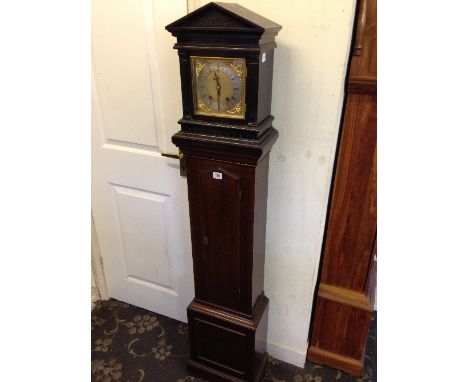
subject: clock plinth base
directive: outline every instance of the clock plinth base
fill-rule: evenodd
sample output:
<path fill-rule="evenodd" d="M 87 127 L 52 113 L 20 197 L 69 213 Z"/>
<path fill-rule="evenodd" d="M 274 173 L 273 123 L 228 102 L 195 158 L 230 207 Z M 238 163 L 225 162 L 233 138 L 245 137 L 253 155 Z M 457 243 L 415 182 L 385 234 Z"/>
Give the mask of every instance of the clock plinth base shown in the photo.
<path fill-rule="evenodd" d="M 262 293 L 257 300 L 251 316 L 240 313 L 230 312 L 201 301 L 194 300 L 188 307 L 188 318 L 190 342 L 190 360 L 187 369 L 193 374 L 211 381 L 252 382 L 257 382 L 261 380 L 266 364 L 268 356 L 266 352 L 266 341 L 268 306 L 268 300 Z"/>
<path fill-rule="evenodd" d="M 239 378 L 232 375 L 231 374 L 227 374 L 218 370 L 200 363 L 190 360 L 189 359 L 188 365 L 188 369 L 191 374 L 206 379 L 211 382 L 223 382 L 227 381 L 234 382 L 239 382 L 250 381 L 250 380 Z M 268 357 L 268 353 L 256 353 L 254 376 L 251 381 L 255 382 L 259 382 L 263 377 Z"/>

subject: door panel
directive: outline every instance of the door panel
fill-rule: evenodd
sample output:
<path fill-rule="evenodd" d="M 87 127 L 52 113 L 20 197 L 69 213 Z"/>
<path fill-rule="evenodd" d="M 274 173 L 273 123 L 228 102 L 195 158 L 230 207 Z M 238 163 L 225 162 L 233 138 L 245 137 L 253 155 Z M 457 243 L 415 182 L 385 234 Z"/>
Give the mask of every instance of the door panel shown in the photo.
<path fill-rule="evenodd" d="M 190 202 L 191 233 L 194 267 L 194 276 L 196 280 L 196 298 L 204 301 L 222 305 L 236 311 L 250 314 L 252 307 L 252 297 L 251 293 L 252 279 L 252 263 L 248 259 L 252 258 L 253 239 L 253 230 L 248 228 L 253 220 L 255 172 L 255 167 L 187 156 L 186 161 Z M 242 252 L 246 256 L 239 256 Z"/>
<path fill-rule="evenodd" d="M 181 113 L 178 59 L 172 48 L 175 40 L 163 29 L 166 24 L 186 14 L 186 2 L 181 0 L 166 2 L 151 0 L 94 0 L 92 22 L 92 50 L 93 56 L 92 91 L 92 209 L 110 297 L 124 301 L 186 322 L 186 308 L 193 297 L 193 285 L 186 180 L 179 175 L 179 165 L 175 160 L 161 156 L 161 151 L 177 152 L 170 142 L 171 134 L 178 130 L 177 117 Z M 173 78 L 169 86 L 159 78 Z"/>
<path fill-rule="evenodd" d="M 145 12 L 146 0 L 125 0 L 121 1 L 103 0 L 94 0 L 93 5 L 93 37 L 92 41 L 94 62 L 98 91 L 101 98 L 101 107 L 106 140 L 136 143 L 158 147 L 154 104 L 158 95 L 153 93 L 151 82 L 150 53 L 155 47 L 148 44 L 148 35 L 151 31 L 151 13 Z"/>
<path fill-rule="evenodd" d="M 239 266 L 240 256 L 239 252 L 240 246 L 240 227 L 239 223 L 240 207 L 240 181 L 239 176 L 224 170 L 222 166 L 214 166 L 208 162 L 208 167 L 199 172 L 200 189 L 205 191 L 199 195 L 202 214 L 202 234 L 204 270 L 205 276 L 203 280 L 204 284 L 204 295 L 207 300 L 224 306 L 228 306 L 238 310 L 240 302 L 240 281 Z"/>
<path fill-rule="evenodd" d="M 127 279 L 144 281 L 156 287 L 170 288 L 169 260 L 168 255 L 166 222 L 169 196 L 162 194 L 113 185 L 115 198 L 117 218 L 119 225 L 124 255 L 124 269 Z"/>

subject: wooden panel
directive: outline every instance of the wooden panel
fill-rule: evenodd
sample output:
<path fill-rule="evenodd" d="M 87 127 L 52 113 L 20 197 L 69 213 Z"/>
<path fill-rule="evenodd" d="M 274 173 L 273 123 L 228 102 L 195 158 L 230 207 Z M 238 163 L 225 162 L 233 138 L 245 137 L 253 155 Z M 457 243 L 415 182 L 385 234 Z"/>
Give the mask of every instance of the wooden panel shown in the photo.
<path fill-rule="evenodd" d="M 241 193 L 239 176 L 224 170 L 222 163 L 218 166 L 214 163 L 209 163 L 199 173 L 199 182 L 201 191 L 200 197 L 203 255 L 204 270 L 203 289 L 203 298 L 214 303 L 235 309 L 239 309 L 240 299 L 240 221 L 239 223 Z"/>
<path fill-rule="evenodd" d="M 274 51 L 275 50 L 271 49 L 260 54 L 259 73 L 258 105 L 258 111 L 257 122 L 261 122 L 263 120 L 271 114 L 272 88 L 273 69 L 274 57 Z"/>
<path fill-rule="evenodd" d="M 347 87 L 347 96 L 332 190 L 332 196 L 324 245 L 323 261 L 317 298 L 313 320 L 311 344 L 307 355 L 311 361 L 328 365 L 355 374 L 362 372 L 366 339 L 373 308 L 375 280 L 375 268 L 373 259 L 376 237 L 377 221 L 376 188 L 377 90 L 376 71 L 376 0 L 362 0 L 358 2 L 358 12 L 356 16 L 356 28 Z"/>
<path fill-rule="evenodd" d="M 319 297 L 317 300 L 316 313 L 317 319 L 314 324 L 314 331 L 312 335 L 311 346 L 337 354 L 342 357 L 350 358 L 355 360 L 355 362 L 360 362 L 363 354 L 367 336 L 368 329 L 372 313 L 371 311 L 364 310 L 351 306 Z"/>
<path fill-rule="evenodd" d="M 247 336 L 245 333 L 195 317 L 194 324 L 196 351 L 196 358 L 200 359 L 216 367 L 224 368 L 241 376 L 245 374 L 246 370 Z M 228 342 L 230 348 L 228 352 L 225 351 L 225 346 Z"/>
<path fill-rule="evenodd" d="M 269 155 L 268 153 L 258 165 L 255 171 L 255 202 L 253 234 L 254 238 L 253 248 L 252 269 L 252 292 L 251 301 L 252 305 L 256 302 L 257 298 L 264 292 L 264 274 L 265 252 L 266 228 L 267 210 L 268 188 Z"/>
<path fill-rule="evenodd" d="M 238 313 L 231 313 L 194 301 L 188 307 L 188 315 L 191 358 L 189 362 L 189 370 L 210 381 L 260 381 L 266 361 L 267 355 L 264 351 L 266 332 L 267 328 L 268 300 L 262 295 L 257 301 L 251 317 L 240 317 Z"/>
<path fill-rule="evenodd" d="M 373 77 L 376 81 L 377 71 L 377 0 L 359 0 L 360 7 L 356 27 L 356 38 L 361 37 L 361 41 L 355 41 L 353 45 L 353 53 L 350 70 L 350 79 L 353 77 Z M 359 53 L 357 55 L 357 45 L 360 46 Z M 364 19 L 364 23 L 360 22 Z"/>
<path fill-rule="evenodd" d="M 376 184 L 372 170 L 376 146 L 376 98 L 369 95 L 361 94 L 357 95 L 349 95 L 347 105 L 336 173 L 327 236 L 324 255 L 322 275 L 322 282 L 360 291 L 365 291 L 368 269 L 371 256 L 376 228 Z"/>
<path fill-rule="evenodd" d="M 252 310 L 252 270 L 253 216 L 255 167 L 204 159 L 187 156 L 187 162 L 190 209 L 196 298 L 230 309 L 250 314 Z M 213 173 L 222 174 L 222 179 L 213 179 Z"/>

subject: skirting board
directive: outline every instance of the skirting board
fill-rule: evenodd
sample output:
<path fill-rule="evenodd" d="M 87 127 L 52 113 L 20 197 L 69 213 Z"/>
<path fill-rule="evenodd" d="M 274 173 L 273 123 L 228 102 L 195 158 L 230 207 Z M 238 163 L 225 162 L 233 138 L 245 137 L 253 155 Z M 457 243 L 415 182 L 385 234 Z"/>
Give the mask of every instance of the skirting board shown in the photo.
<path fill-rule="evenodd" d="M 288 348 L 283 345 L 275 344 L 267 341 L 267 352 L 273 357 L 284 362 L 288 363 L 301 368 L 304 368 L 306 358 L 307 350 L 307 345 L 306 343 L 305 348 L 302 352 L 300 351 Z"/>

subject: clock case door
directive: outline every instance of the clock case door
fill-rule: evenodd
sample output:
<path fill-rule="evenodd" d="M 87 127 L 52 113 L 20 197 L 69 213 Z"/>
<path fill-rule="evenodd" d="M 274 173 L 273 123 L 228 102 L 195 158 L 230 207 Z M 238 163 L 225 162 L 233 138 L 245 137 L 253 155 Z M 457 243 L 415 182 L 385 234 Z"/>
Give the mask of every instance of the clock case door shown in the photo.
<path fill-rule="evenodd" d="M 268 153 L 257 166 L 223 162 L 211 159 L 187 157 L 187 172 L 191 227 L 192 249 L 194 264 L 195 286 L 195 299 L 232 311 L 251 316 L 253 307 L 257 299 L 263 292 L 263 272 L 264 256 L 268 167 Z"/>

